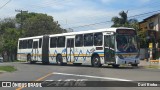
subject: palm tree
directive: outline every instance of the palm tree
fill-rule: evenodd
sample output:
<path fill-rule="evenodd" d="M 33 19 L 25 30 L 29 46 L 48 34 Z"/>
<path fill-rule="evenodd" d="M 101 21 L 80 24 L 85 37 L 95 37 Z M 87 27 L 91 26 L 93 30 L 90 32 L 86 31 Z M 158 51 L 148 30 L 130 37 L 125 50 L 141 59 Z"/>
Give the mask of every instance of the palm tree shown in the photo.
<path fill-rule="evenodd" d="M 111 19 L 113 20 L 111 20 L 114 24 L 111 26 L 114 27 L 126 26 L 124 25 L 128 23 L 127 16 L 127 12 L 121 11 L 119 14 L 120 18 L 116 16 Z"/>

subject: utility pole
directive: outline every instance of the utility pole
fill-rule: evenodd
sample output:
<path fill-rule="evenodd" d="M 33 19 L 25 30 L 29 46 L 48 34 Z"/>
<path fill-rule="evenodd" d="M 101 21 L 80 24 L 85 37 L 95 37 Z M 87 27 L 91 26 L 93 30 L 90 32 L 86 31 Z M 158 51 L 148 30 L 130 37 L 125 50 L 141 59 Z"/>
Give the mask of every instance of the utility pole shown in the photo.
<path fill-rule="evenodd" d="M 23 21 L 23 17 L 22 13 L 25 12 L 29 12 L 27 11 L 19 10 L 15 10 L 15 12 L 20 12 L 21 14 L 21 16 L 20 25 L 21 23 L 20 28 L 21 32 L 20 32 L 22 35 L 22 28 L 23 24 L 22 19 Z"/>

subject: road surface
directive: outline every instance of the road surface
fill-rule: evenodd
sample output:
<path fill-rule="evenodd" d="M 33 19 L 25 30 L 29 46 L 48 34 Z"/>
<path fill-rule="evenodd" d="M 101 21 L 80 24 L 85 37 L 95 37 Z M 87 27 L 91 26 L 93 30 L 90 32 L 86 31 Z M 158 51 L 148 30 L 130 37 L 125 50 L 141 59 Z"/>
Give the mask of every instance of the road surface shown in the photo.
<path fill-rule="evenodd" d="M 65 66 L 53 65 L 42 65 L 41 63 L 33 64 L 14 62 L 16 63 L 5 63 L 2 65 L 12 65 L 16 67 L 17 69 L 17 71 L 9 73 L 8 72 L 2 73 L 0 75 L 0 81 L 44 81 L 56 81 L 75 80 L 94 81 L 127 81 L 131 82 L 140 81 L 160 81 L 160 69 L 144 69 L 140 67 L 134 67 L 127 66 L 118 68 L 114 68 L 106 66 L 100 67 L 102 68 L 97 68 L 85 65 L 81 66 L 77 66 L 69 65 Z M 17 88 L 0 88 L 2 90 L 11 90 L 15 89 L 20 90 L 44 90 L 76 90 L 74 89 L 83 90 L 102 90 L 106 89 L 113 90 L 154 90 L 160 90 L 160 88 L 158 87 L 53 87 L 33 88 L 19 88 L 15 87 Z M 128 84 L 125 85 L 128 86 Z"/>

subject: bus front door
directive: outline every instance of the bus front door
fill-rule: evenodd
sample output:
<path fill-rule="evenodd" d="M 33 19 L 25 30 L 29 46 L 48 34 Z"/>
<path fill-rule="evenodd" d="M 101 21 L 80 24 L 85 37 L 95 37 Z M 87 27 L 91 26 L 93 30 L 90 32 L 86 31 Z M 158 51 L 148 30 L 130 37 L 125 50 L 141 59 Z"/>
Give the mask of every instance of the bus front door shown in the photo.
<path fill-rule="evenodd" d="M 105 62 L 106 64 L 115 63 L 115 41 L 114 43 L 115 39 L 114 41 L 114 35 L 105 35 L 104 38 L 104 54 Z"/>
<path fill-rule="evenodd" d="M 72 38 L 67 38 L 67 49 L 66 47 L 67 51 L 66 55 L 67 61 L 68 62 L 74 62 L 74 39 Z"/>
<path fill-rule="evenodd" d="M 38 42 L 39 44 L 38 38 L 37 40 L 33 40 L 33 44 L 32 55 L 32 60 L 34 61 L 38 61 L 38 53 L 39 55 L 38 46 Z"/>

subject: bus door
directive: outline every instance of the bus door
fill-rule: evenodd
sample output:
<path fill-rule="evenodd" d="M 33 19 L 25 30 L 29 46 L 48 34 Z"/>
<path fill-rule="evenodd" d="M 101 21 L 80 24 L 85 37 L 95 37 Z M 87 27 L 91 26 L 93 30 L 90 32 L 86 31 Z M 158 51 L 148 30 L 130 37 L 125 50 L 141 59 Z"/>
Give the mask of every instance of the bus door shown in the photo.
<path fill-rule="evenodd" d="M 38 46 L 39 42 L 39 39 L 33 39 L 33 43 L 32 54 L 32 60 L 34 61 L 38 61 L 38 55 L 39 53 L 38 48 L 39 44 Z"/>
<path fill-rule="evenodd" d="M 66 54 L 67 62 L 74 62 L 74 38 L 67 38 L 67 46 L 66 50 L 67 50 Z"/>
<path fill-rule="evenodd" d="M 115 38 L 114 33 L 113 35 L 111 31 L 110 34 L 106 35 L 108 34 L 104 35 L 104 55 L 106 65 L 108 63 L 115 63 Z"/>

